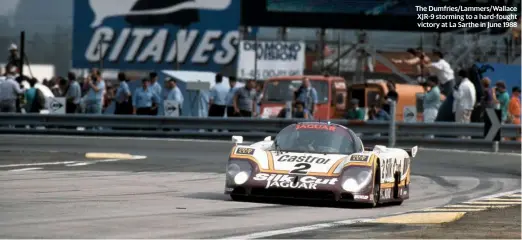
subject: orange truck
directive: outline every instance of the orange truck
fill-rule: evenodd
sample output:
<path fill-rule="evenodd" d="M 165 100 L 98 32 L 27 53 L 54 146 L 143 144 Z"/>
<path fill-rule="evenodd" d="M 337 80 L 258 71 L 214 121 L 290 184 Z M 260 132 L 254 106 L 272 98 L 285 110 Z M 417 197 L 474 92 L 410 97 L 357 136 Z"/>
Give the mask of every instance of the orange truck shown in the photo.
<path fill-rule="evenodd" d="M 314 112 L 314 119 L 323 120 L 331 119 L 339 112 L 345 111 L 347 102 L 346 99 L 347 93 L 345 79 L 341 77 L 331 76 L 312 75 L 308 76 L 287 76 L 271 78 L 265 81 L 263 93 L 263 97 L 261 101 L 260 112 L 261 117 L 266 118 L 275 118 L 285 107 L 286 101 L 293 101 L 294 92 L 301 86 L 303 78 L 308 77 L 312 86 L 316 89 L 318 97 L 318 103 Z M 337 101 L 332 101 L 332 99 L 339 100 Z"/>
<path fill-rule="evenodd" d="M 317 108 L 314 113 L 314 119 L 319 120 L 323 120 L 344 118 L 346 112 L 349 107 L 349 99 L 355 98 L 359 99 L 359 107 L 368 109 L 373 104 L 382 103 L 388 91 L 385 80 L 367 80 L 366 83 L 360 83 L 347 85 L 344 78 L 336 76 L 308 75 L 310 76 L 292 76 L 276 77 L 266 80 L 264 84 L 263 97 L 260 108 L 261 117 L 266 118 L 275 118 L 285 106 L 286 102 L 293 99 L 293 94 L 299 87 L 302 83 L 302 79 L 306 77 L 310 79 L 311 84 L 316 90 L 318 94 L 318 101 Z M 414 107 L 416 112 L 417 121 L 422 121 L 422 97 L 424 93 L 423 87 L 419 85 L 403 84 L 396 84 L 396 90 L 399 96 L 397 104 L 396 119 L 402 121 L 406 107 Z"/>

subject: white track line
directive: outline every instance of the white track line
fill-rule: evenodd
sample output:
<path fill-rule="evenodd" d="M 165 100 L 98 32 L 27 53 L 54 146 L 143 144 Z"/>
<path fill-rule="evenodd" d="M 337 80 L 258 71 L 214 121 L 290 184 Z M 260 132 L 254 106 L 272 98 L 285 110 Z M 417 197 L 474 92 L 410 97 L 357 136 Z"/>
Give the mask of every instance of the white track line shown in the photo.
<path fill-rule="evenodd" d="M 76 161 L 63 161 L 61 162 L 50 162 L 36 163 L 20 164 L 16 164 L 0 165 L 0 168 L 4 168 L 21 167 L 40 166 L 54 165 L 58 165 L 73 164 L 78 162 Z"/>
<path fill-rule="evenodd" d="M 223 239 L 249 239 L 264 238 L 278 235 L 296 233 L 321 229 L 339 226 L 348 225 L 359 223 L 371 222 L 374 219 L 357 219 L 353 220 L 346 220 L 320 224 L 311 225 L 286 229 L 269 231 L 250 234 L 228 238 Z"/>
<path fill-rule="evenodd" d="M 17 169 L 7 170 L 10 172 L 19 172 L 26 171 L 39 170 L 43 168 L 35 167 L 37 168 L 27 168 Z"/>
<path fill-rule="evenodd" d="M 346 226 L 358 223 L 363 223 L 367 222 L 369 223 L 373 222 L 377 218 L 367 218 L 365 219 L 353 219 L 320 224 L 309 225 L 298 227 L 276 230 L 259 232 L 245 235 L 228 237 L 222 239 L 248 239 L 265 238 L 272 237 L 280 235 L 289 234 L 307 231 L 322 229 L 339 226 Z M 486 196 L 474 199 L 469 201 L 474 201 L 483 199 L 508 195 L 521 192 L 519 189 L 514 191 L 504 192 Z M 439 207 L 435 207 L 433 208 L 427 208 L 423 210 L 429 211 L 439 210 Z M 408 212 L 402 212 L 400 213 L 391 214 L 390 216 L 403 214 Z M 409 212 L 420 211 L 418 210 L 413 210 Z"/>

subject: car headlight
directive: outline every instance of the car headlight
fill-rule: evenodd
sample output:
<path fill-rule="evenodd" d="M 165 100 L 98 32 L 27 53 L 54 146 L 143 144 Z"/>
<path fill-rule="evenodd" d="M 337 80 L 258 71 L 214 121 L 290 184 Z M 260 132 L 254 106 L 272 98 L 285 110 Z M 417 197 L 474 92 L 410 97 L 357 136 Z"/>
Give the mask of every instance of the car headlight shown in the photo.
<path fill-rule="evenodd" d="M 371 168 L 367 167 L 348 167 L 344 172 L 342 176 L 342 188 L 346 191 L 351 192 L 355 192 L 355 193 L 359 192 L 369 185 L 372 181 L 372 173 Z"/>
<path fill-rule="evenodd" d="M 231 160 L 233 161 L 229 161 L 229 163 L 227 166 L 226 172 L 227 182 L 228 183 L 236 185 L 241 185 L 247 182 L 252 172 L 252 165 L 247 161 L 235 160 Z"/>

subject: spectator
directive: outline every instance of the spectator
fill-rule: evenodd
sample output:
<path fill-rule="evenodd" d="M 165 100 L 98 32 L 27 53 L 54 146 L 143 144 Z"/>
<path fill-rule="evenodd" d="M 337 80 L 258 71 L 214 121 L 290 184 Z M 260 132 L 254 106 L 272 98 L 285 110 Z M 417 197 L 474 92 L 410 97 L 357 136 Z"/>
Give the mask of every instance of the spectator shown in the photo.
<path fill-rule="evenodd" d="M 115 97 L 116 90 L 112 85 L 111 83 L 107 83 L 106 88 L 106 90 L 103 97 L 103 112 L 107 111 L 106 110 L 110 105 L 114 99 Z"/>
<path fill-rule="evenodd" d="M 165 95 L 164 100 L 170 100 L 178 102 L 179 106 L 179 114 L 181 117 L 182 113 L 182 108 L 184 100 L 182 93 L 177 85 L 177 83 L 175 79 L 171 78 L 166 78 L 167 82 L 166 87 L 167 85 L 167 91 Z"/>
<path fill-rule="evenodd" d="M 258 82 L 256 85 L 256 89 L 255 106 L 255 115 L 258 116 L 260 115 L 261 102 L 263 98 L 263 92 L 264 82 Z"/>
<path fill-rule="evenodd" d="M 388 114 L 392 114 L 390 112 L 390 106 L 389 102 L 391 101 L 395 101 L 397 104 L 399 96 L 397 92 L 395 83 L 388 81 L 386 85 L 387 85 L 388 92 L 384 98 L 385 100 L 385 102 L 383 106 L 383 110 L 387 112 Z"/>
<path fill-rule="evenodd" d="M 45 97 L 41 91 L 37 88 L 35 86 L 37 82 L 38 82 L 36 78 L 30 78 L 29 81 L 30 88 L 26 90 L 24 95 L 25 99 L 25 111 L 28 113 L 38 113 L 43 109 L 45 108 L 45 101 L 46 101 Z"/>
<path fill-rule="evenodd" d="M 154 110 L 158 107 L 159 100 L 156 94 L 150 87 L 150 79 L 146 78 L 142 80 L 142 87 L 136 89 L 132 97 L 133 114 L 142 115 L 153 115 L 158 112 Z"/>
<path fill-rule="evenodd" d="M 494 108 L 494 101 L 496 101 L 496 97 L 491 88 L 490 89 L 491 81 L 489 78 L 486 77 L 482 79 L 481 83 L 483 87 L 484 91 L 483 98 L 482 96 L 481 102 L 481 106 L 484 108 Z"/>
<path fill-rule="evenodd" d="M 305 105 L 304 107 L 309 111 L 312 116 L 313 116 L 316 105 L 318 102 L 318 97 L 316 89 L 312 86 L 311 87 L 310 81 L 309 79 L 305 77 L 302 82 L 302 84 L 296 92 L 296 96 L 294 100 L 303 102 Z"/>
<path fill-rule="evenodd" d="M 155 95 L 156 99 L 160 99 L 162 95 L 162 89 L 161 85 L 157 82 L 158 77 L 156 72 L 152 72 L 149 74 L 150 84 L 150 88 Z M 158 113 L 158 109 L 157 107 L 152 109 L 152 115 L 157 115 Z"/>
<path fill-rule="evenodd" d="M 510 119 L 512 124 L 520 125 L 521 123 L 521 117 L 520 119 L 521 111 L 521 106 L 520 102 L 521 90 L 519 87 L 513 87 L 512 91 L 512 95 L 511 99 L 509 103 L 509 110 L 508 108 Z M 518 137 L 514 140 L 521 141 L 522 139 L 520 136 L 520 129 L 518 132 Z"/>
<path fill-rule="evenodd" d="M 230 87 L 227 94 L 226 98 L 227 112 L 227 116 L 230 117 L 235 117 L 234 101 L 234 97 L 236 92 L 238 88 L 236 86 L 237 82 L 235 77 L 229 77 L 229 85 Z"/>
<path fill-rule="evenodd" d="M 21 88 L 19 83 L 15 81 L 14 76 L 14 72 L 16 68 L 15 68 L 10 65 L 6 65 L 6 79 L 0 85 L 0 112 L 15 113 L 17 108 L 16 104 L 17 102 L 18 96 L 24 92 L 23 88 Z"/>
<path fill-rule="evenodd" d="M 20 66 L 21 62 L 21 59 L 18 53 L 18 48 L 16 44 L 12 43 L 9 48 L 9 55 L 7 61 L 7 65 Z"/>
<path fill-rule="evenodd" d="M 67 77 L 68 79 L 68 86 L 66 90 L 65 89 L 66 105 L 66 113 L 78 113 L 82 94 L 80 85 L 76 79 L 76 75 L 72 72 L 69 72 Z"/>
<path fill-rule="evenodd" d="M 493 92 L 495 92 L 496 98 L 496 108 L 501 110 L 501 122 L 506 122 L 507 120 L 508 113 L 509 95 L 507 92 L 505 82 L 503 81 L 499 81 L 494 85 L 497 86 L 493 88 Z"/>
<path fill-rule="evenodd" d="M 520 102 L 521 90 L 519 87 L 513 87 L 512 92 L 511 100 L 509 101 L 508 114 L 510 119 L 510 123 L 518 125 L 522 124 L 521 123 L 521 117 L 520 119 L 521 111 L 521 106 Z"/>
<path fill-rule="evenodd" d="M 209 109 L 208 116 L 211 117 L 222 117 L 225 115 L 226 107 L 226 99 L 229 89 L 229 87 L 222 83 L 223 79 L 222 75 L 218 74 L 216 74 L 215 79 L 215 83 L 216 83 L 210 91 L 209 100 Z"/>
<path fill-rule="evenodd" d="M 304 103 L 300 101 L 296 101 L 294 105 L 295 109 L 292 117 L 295 118 L 309 119 L 311 114 L 309 113 L 308 109 L 304 108 Z"/>
<path fill-rule="evenodd" d="M 87 93 L 85 97 L 85 113 L 90 114 L 101 114 L 102 112 L 103 97 L 105 89 L 105 82 L 101 78 L 101 73 L 98 69 L 93 69 L 89 77 L 84 79 L 84 85 L 87 90 Z"/>
<path fill-rule="evenodd" d="M 471 114 L 474 108 L 476 101 L 476 92 L 474 84 L 468 79 L 466 70 L 460 70 L 458 74 L 459 78 L 461 78 L 460 84 L 454 88 L 453 97 L 454 97 L 453 110 L 455 116 L 456 122 L 461 123 L 470 123 Z"/>
<path fill-rule="evenodd" d="M 62 93 L 60 88 L 59 83 L 61 77 L 57 76 L 55 77 L 54 77 L 48 82 L 49 86 L 48 86 L 53 94 L 53 95 L 59 97 L 57 96 L 62 96 Z"/>
<path fill-rule="evenodd" d="M 233 102 L 234 110 L 234 114 L 243 117 L 253 117 L 253 112 L 255 108 L 255 94 L 256 96 L 255 86 L 256 82 L 252 78 L 246 82 L 244 87 L 237 89 L 236 93 L 235 93 Z"/>
<path fill-rule="evenodd" d="M 439 84 L 441 85 L 441 93 L 447 96 L 452 93 L 452 89 L 454 88 L 455 84 L 454 76 L 454 72 L 450 65 L 444 58 L 442 52 L 438 51 L 434 51 L 433 54 L 434 61 L 427 65 L 430 71 L 433 75 L 437 76 Z"/>
<path fill-rule="evenodd" d="M 119 86 L 118 87 L 115 98 L 116 99 L 115 108 L 115 114 L 122 115 L 128 115 L 133 113 L 132 102 L 131 97 L 132 95 L 130 89 L 128 85 L 128 79 L 125 73 L 121 72 L 118 75 Z"/>
<path fill-rule="evenodd" d="M 398 64 L 406 64 L 411 66 L 415 66 L 417 74 L 418 80 L 420 81 L 424 77 L 423 68 L 424 67 L 422 67 L 424 63 L 428 63 L 430 60 L 428 56 L 422 51 L 420 49 L 418 50 L 412 49 L 414 48 L 408 48 L 406 52 L 410 55 L 408 59 L 392 59 L 392 62 Z"/>
<path fill-rule="evenodd" d="M 348 110 L 346 115 L 346 119 L 351 120 L 364 120 L 365 118 L 365 114 L 363 109 L 360 109 L 359 104 L 359 100 L 355 98 L 353 100 L 352 98 L 350 102 L 351 104 L 350 109 Z"/>
<path fill-rule="evenodd" d="M 375 104 L 373 105 L 372 105 L 370 110 L 369 113 L 369 120 L 385 121 L 389 121 L 390 119 L 390 115 L 379 106 L 380 105 Z"/>
<path fill-rule="evenodd" d="M 427 80 L 425 87 L 426 92 L 423 101 L 423 121 L 426 123 L 431 123 L 435 122 L 435 120 L 438 114 L 438 110 L 441 105 L 441 101 L 440 99 L 441 95 L 440 90 L 438 84 L 438 78 L 434 76 L 430 76 Z"/>

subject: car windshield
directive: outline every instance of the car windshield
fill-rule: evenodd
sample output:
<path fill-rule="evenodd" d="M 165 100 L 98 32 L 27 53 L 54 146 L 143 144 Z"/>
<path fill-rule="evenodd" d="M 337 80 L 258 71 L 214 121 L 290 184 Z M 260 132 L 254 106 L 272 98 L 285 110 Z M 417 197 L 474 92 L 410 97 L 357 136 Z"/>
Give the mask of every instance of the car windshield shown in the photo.
<path fill-rule="evenodd" d="M 323 124 L 319 123 L 300 123 L 290 125 L 279 132 L 275 139 L 275 150 L 295 152 L 320 153 L 335 154 L 351 154 L 356 152 L 355 141 L 355 137 L 352 132 L 336 125 Z"/>
<path fill-rule="evenodd" d="M 282 103 L 289 100 L 293 100 L 293 93 L 302 85 L 302 80 L 270 80 L 267 85 L 264 91 L 263 98 L 263 102 L 275 102 Z M 312 86 L 316 89 L 318 97 L 318 103 L 324 103 L 328 102 L 328 81 L 313 80 L 313 78 L 310 82 Z"/>

